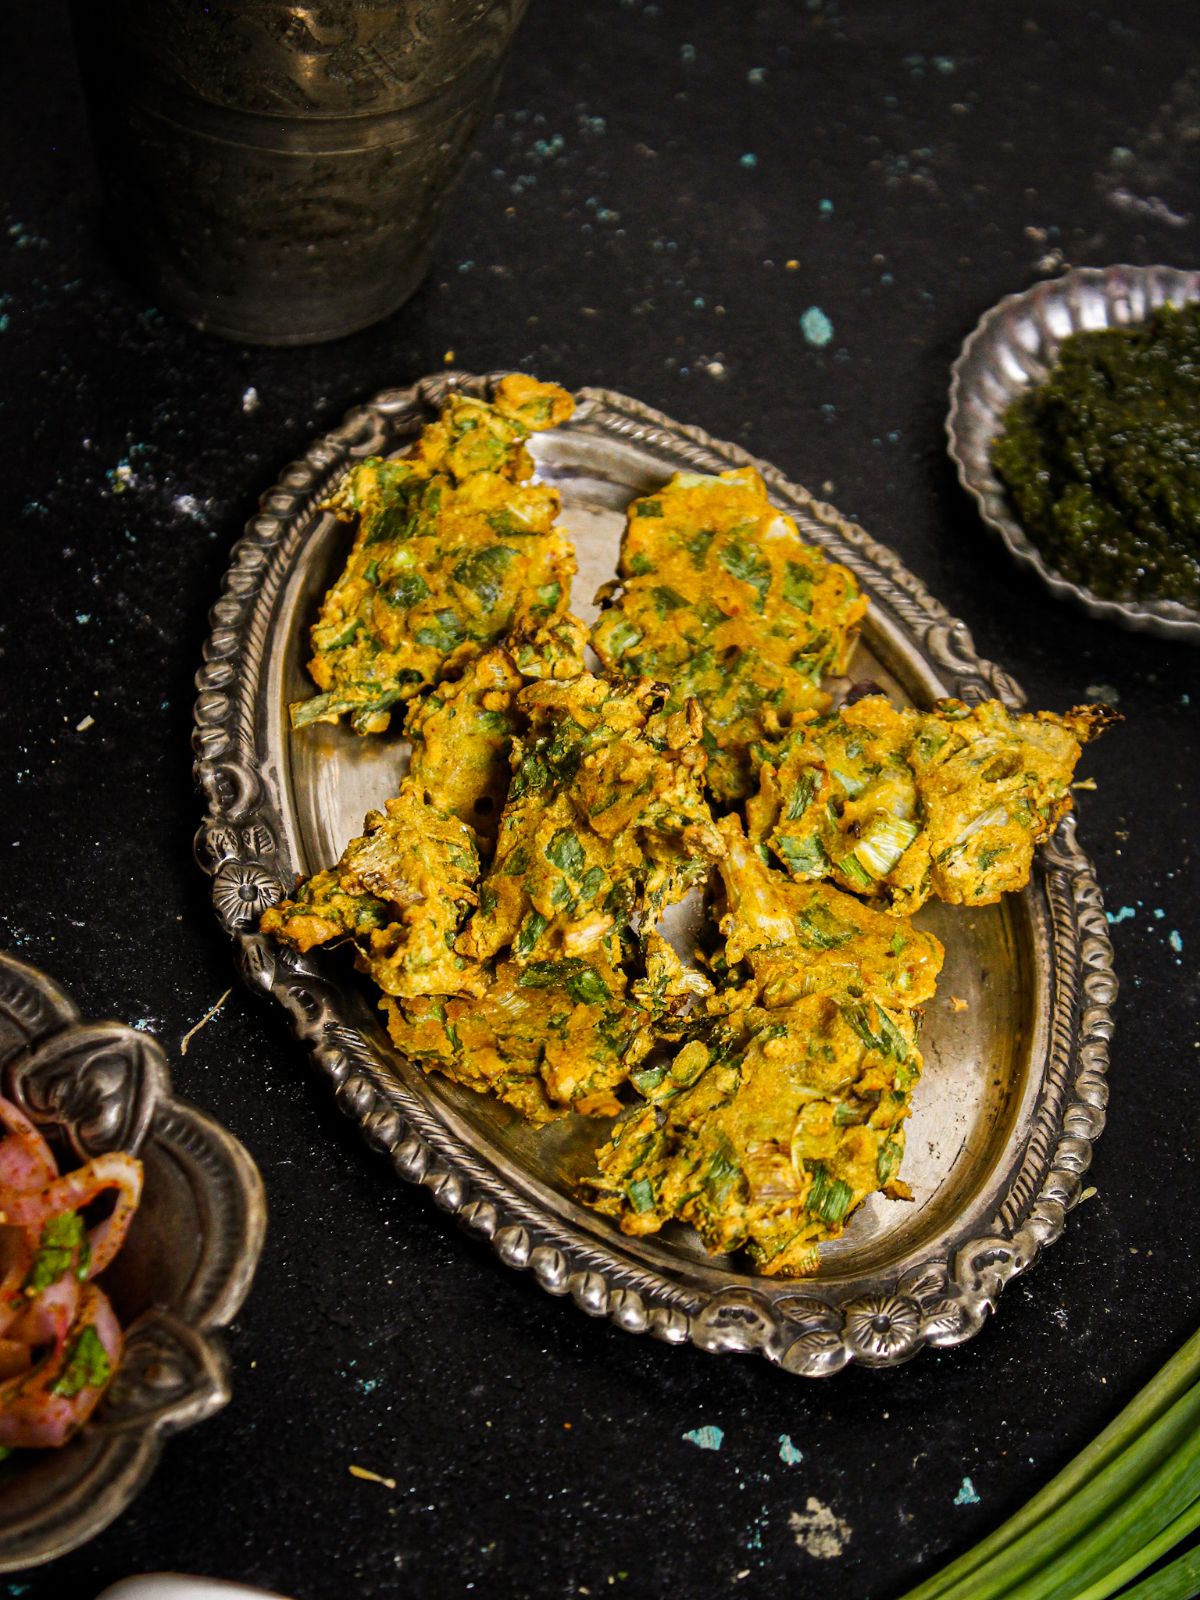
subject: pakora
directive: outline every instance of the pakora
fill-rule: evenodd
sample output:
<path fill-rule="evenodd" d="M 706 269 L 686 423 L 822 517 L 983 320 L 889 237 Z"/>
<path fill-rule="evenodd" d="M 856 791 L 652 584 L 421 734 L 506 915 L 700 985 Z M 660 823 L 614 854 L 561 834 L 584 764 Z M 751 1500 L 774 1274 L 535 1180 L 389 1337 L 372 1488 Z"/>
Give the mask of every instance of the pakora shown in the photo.
<path fill-rule="evenodd" d="M 526 682 L 506 648 L 496 646 L 471 659 L 458 679 L 444 679 L 428 695 L 409 704 L 404 731 L 413 744 L 407 775 L 433 805 L 470 824 L 477 836 L 481 854 L 491 854 L 510 777 L 509 755 L 513 736 L 521 722 L 514 700 Z"/>
<path fill-rule="evenodd" d="M 513 740 L 511 781 L 500 827 L 495 859 L 479 890 L 480 907 L 457 946 L 463 954 L 482 961 L 508 950 L 518 963 L 585 956 L 609 937 L 641 924 L 653 927 L 662 911 L 701 881 L 723 848 L 702 792 L 705 757 L 699 713 L 693 701 L 680 711 L 664 710 L 664 692 L 647 681 L 614 685 L 589 674 L 567 681 L 535 681 L 517 696 L 517 705 L 529 729 Z"/>
<path fill-rule="evenodd" d="M 713 475 L 679 472 L 663 488 L 632 502 L 621 547 L 619 590 L 593 628 L 593 645 L 607 672 L 655 679 L 669 684 L 668 710 L 679 710 L 693 697 L 703 711 L 709 787 L 722 803 L 742 798 L 753 790 L 752 746 L 780 735 L 799 711 L 829 706 L 821 679 L 845 670 L 867 603 L 851 573 L 802 541 L 794 521 L 771 505 L 761 476 L 749 467 Z"/>
<path fill-rule="evenodd" d="M 1012 712 L 996 700 L 969 706 L 957 700 L 941 700 L 928 712 L 895 707 L 882 695 L 870 695 L 829 715 L 801 718 L 778 745 L 760 748 L 759 790 L 745 806 L 751 839 L 769 850 L 796 880 L 828 878 L 845 888 L 878 899 L 899 914 L 912 914 L 930 895 L 952 903 L 987 905 L 1027 884 L 1034 851 L 1071 808 L 1071 784 L 1082 747 L 1116 718 L 1105 706 L 1079 706 L 1065 714 Z"/>
<path fill-rule="evenodd" d="M 479 907 L 455 949 L 489 974 L 476 999 L 388 1006 L 388 1023 L 394 1042 L 413 1058 L 475 1088 L 489 1088 L 537 1122 L 571 1110 L 616 1113 L 616 1092 L 688 1002 L 709 987 L 702 976 L 689 974 L 655 926 L 663 910 L 702 880 L 722 845 L 701 791 L 704 762 L 698 712 L 664 713 L 661 692 L 646 682 L 617 688 L 586 673 L 576 678 L 537 680 L 516 694 L 512 710 L 523 729 L 512 737 L 511 773 L 493 864 L 479 887 Z"/>
<path fill-rule="evenodd" d="M 321 693 L 291 707 L 294 726 L 348 718 L 355 731 L 365 734 L 385 732 L 395 708 L 437 682 L 441 674 L 515 629 L 536 630 L 566 613 L 575 566 L 573 546 L 556 523 L 561 504 L 555 488 L 530 481 L 534 464 L 524 444 L 532 432 L 554 426 L 570 415 L 574 403 L 565 391 L 516 374 L 499 381 L 491 404 L 457 393 L 449 398 L 439 420 L 427 427 L 408 455 L 398 460 L 371 458 L 351 468 L 325 507 L 358 528 L 343 572 L 325 596 L 312 634 L 311 674 Z"/>
<path fill-rule="evenodd" d="M 774 1009 L 821 990 L 880 998 L 888 1007 L 912 1010 L 931 1001 L 945 952 L 936 937 L 825 882 L 795 882 L 768 864 L 748 842 L 735 816 L 718 824 L 727 850 L 720 862 L 713 908 L 723 943 L 712 965 L 721 990 L 714 1009 L 752 1003 Z"/>
<path fill-rule="evenodd" d="M 480 992 L 484 975 L 453 948 L 460 929 L 477 902 L 476 888 L 480 867 L 474 832 L 458 818 L 426 802 L 416 785 L 406 783 L 382 811 L 368 814 L 363 835 L 350 841 L 336 867 L 321 871 L 299 885 L 293 896 L 263 913 L 260 928 L 300 952 L 347 939 L 353 946 L 356 964 L 386 995 L 410 997 Z"/>
<path fill-rule="evenodd" d="M 669 1063 L 647 1066 L 632 1077 L 645 1102 L 624 1112 L 598 1155 L 598 1176 L 588 1180 L 593 1204 L 631 1234 L 655 1233 L 670 1220 L 690 1222 L 713 1253 L 745 1248 L 763 1275 L 811 1273 L 818 1263 L 817 1245 L 840 1235 L 849 1216 L 871 1194 L 910 1198 L 899 1175 L 911 1092 L 921 1073 L 918 1006 L 932 996 L 943 953 L 937 940 L 823 885 L 797 886 L 762 862 L 745 843 L 735 818 L 721 823 L 729 850 L 718 866 L 726 909 L 720 924 L 727 945 L 720 973 L 726 992 L 713 998 L 710 1017 Z"/>
<path fill-rule="evenodd" d="M 613 1114 L 621 1108 L 615 1093 L 650 1045 L 644 1018 L 627 1000 L 625 974 L 611 941 L 590 948 L 588 956 L 525 963 L 505 959 L 491 968 L 478 998 L 451 997 L 383 1002 L 390 1035 L 399 1049 L 429 1072 L 434 1070 L 477 1091 L 493 1093 L 535 1124 L 545 1123 L 572 1110 L 585 1114 Z"/>
<path fill-rule="evenodd" d="M 530 680 L 574 678 L 583 674 L 587 632 L 585 624 L 567 612 L 550 624 L 509 634 L 503 643 L 465 661 L 458 677 L 445 676 L 430 693 L 409 703 L 404 730 L 412 745 L 408 774 L 423 787 L 427 800 L 470 824 L 476 832 L 482 859 L 490 860 L 509 783 L 512 738 L 525 724 L 515 698 Z"/>

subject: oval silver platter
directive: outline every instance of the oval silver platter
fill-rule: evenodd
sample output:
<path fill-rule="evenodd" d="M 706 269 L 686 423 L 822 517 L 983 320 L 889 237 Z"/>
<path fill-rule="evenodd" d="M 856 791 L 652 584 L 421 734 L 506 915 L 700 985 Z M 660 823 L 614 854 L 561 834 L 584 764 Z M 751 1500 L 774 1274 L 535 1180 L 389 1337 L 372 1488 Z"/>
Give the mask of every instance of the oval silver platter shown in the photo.
<path fill-rule="evenodd" d="M 136 1154 L 144 1166 L 144 1195 L 120 1252 L 100 1279 L 126 1331 L 121 1365 L 97 1410 L 77 1435 L 59 1450 L 18 1451 L 0 1467 L 0 1572 L 16 1571 L 57 1558 L 95 1536 L 126 1509 L 155 1468 L 167 1436 L 201 1422 L 230 1400 L 228 1364 L 219 1332 L 237 1313 L 250 1287 L 263 1243 L 266 1215 L 261 1176 L 242 1144 L 209 1117 L 173 1096 L 164 1053 L 152 1036 L 115 1022 L 84 1023 L 69 998 L 44 973 L 0 953 L 0 1087 L 64 1154 L 64 1169 L 116 1149 Z"/>
<path fill-rule="evenodd" d="M 1023 567 L 1033 571 L 1051 592 L 1101 621 L 1170 639 L 1200 644 L 1200 611 L 1171 600 L 1107 600 L 1053 570 L 1014 515 L 1006 492 L 990 463 L 989 450 L 1009 405 L 1026 389 L 1046 380 L 1064 339 L 1078 332 L 1142 322 L 1162 304 L 1181 305 L 1200 299 L 1200 271 L 1120 265 L 1102 268 L 1079 268 L 1005 298 L 985 314 L 966 340 L 953 366 L 947 422 L 948 450 L 963 486 L 975 501 L 985 524 Z"/>
<path fill-rule="evenodd" d="M 535 1132 L 496 1103 L 415 1068 L 390 1045 L 369 994 L 342 951 L 301 959 L 256 933 L 258 915 L 305 874 L 329 863 L 396 783 L 401 744 L 326 726 L 290 731 L 286 704 L 306 694 L 307 625 L 347 550 L 347 531 L 316 506 L 352 459 L 399 451 L 438 410 L 450 386 L 485 395 L 495 380 L 445 374 L 377 396 L 286 470 L 235 548 L 197 682 L 196 773 L 209 807 L 196 844 L 246 982 L 276 999 L 369 1142 L 511 1266 L 622 1328 L 713 1351 L 758 1351 L 791 1372 L 824 1376 L 855 1360 L 878 1367 L 903 1362 L 925 1344 L 952 1345 L 976 1333 L 1005 1285 L 1060 1234 L 1104 1120 L 1106 1060 L 1116 982 L 1100 891 L 1069 819 L 1041 855 L 1029 890 L 989 909 L 927 908 L 921 917 L 947 944 L 947 964 L 924 1030 L 925 1072 L 915 1100 L 904 1173 L 917 1198 L 907 1206 L 875 1197 L 862 1207 L 812 1279 L 781 1281 L 751 1275 L 739 1259 L 709 1257 L 687 1228 L 631 1240 L 577 1201 L 574 1190 L 606 1125 L 574 1117 Z M 557 485 L 580 562 L 575 609 L 586 616 L 595 587 L 613 574 L 626 504 L 682 467 L 716 472 L 752 458 L 612 391 L 582 389 L 572 422 L 532 441 L 541 477 Z M 804 535 L 854 570 L 872 603 L 851 675 L 876 680 L 901 699 L 924 704 L 943 694 L 1021 701 L 1012 679 L 976 656 L 969 636 L 887 550 L 763 462 L 756 462 L 776 503 L 796 518 Z"/>

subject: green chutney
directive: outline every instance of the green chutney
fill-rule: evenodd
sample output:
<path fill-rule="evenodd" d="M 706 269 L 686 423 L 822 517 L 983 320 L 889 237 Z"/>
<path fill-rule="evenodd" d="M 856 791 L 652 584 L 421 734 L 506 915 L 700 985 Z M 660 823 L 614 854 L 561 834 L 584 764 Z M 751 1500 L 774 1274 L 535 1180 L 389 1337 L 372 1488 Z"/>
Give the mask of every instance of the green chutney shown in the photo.
<path fill-rule="evenodd" d="M 1109 599 L 1169 599 L 1200 607 L 1200 304 L 1164 308 L 1137 325 L 1076 334 L 1065 340 L 1048 379 L 1016 400 L 1005 413 L 1002 433 L 993 441 L 989 455 L 1029 536 L 1060 574 Z"/>

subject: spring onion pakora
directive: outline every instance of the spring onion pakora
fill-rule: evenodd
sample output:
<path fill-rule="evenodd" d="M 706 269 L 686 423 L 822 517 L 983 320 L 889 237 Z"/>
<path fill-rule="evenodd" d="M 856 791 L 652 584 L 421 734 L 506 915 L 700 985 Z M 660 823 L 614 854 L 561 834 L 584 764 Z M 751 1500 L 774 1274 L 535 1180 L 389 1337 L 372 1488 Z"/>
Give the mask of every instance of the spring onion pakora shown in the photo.
<path fill-rule="evenodd" d="M 796 883 L 766 863 L 746 839 L 736 818 L 727 817 L 719 824 L 727 852 L 719 864 L 718 926 L 724 942 L 718 961 L 722 996 L 713 1008 L 752 1003 L 772 1009 L 821 990 L 873 996 L 892 1008 L 917 1009 L 932 1000 L 944 953 L 939 940 L 902 919 L 884 913 L 826 883 Z"/>
<path fill-rule="evenodd" d="M 776 748 L 760 750 L 759 792 L 746 803 L 750 833 L 797 879 L 829 878 L 852 892 L 880 897 L 899 913 L 911 914 L 931 895 L 954 904 L 987 905 L 1028 882 L 1034 848 L 1048 838 L 1071 805 L 1071 784 L 1082 747 L 1116 718 L 1103 706 L 1081 706 L 1063 715 L 1014 713 L 995 700 L 972 706 L 951 699 L 938 702 L 930 712 L 892 706 L 883 696 L 873 694 L 824 717 L 801 718 Z"/>
<path fill-rule="evenodd" d="M 512 737 L 525 724 L 515 699 L 528 680 L 575 678 L 583 674 L 587 629 L 577 618 L 567 614 L 530 632 L 509 634 L 505 642 L 467 660 L 458 678 L 446 677 L 426 696 L 410 703 L 404 729 L 413 746 L 408 770 L 410 779 L 422 787 L 429 802 L 474 827 L 483 859 L 490 859 L 509 782 Z"/>
<path fill-rule="evenodd" d="M 476 905 L 479 860 L 474 832 L 457 818 L 426 803 L 416 786 L 406 782 L 382 812 L 368 814 L 363 835 L 350 842 L 335 868 L 319 872 L 299 886 L 294 896 L 265 911 L 260 927 L 303 954 L 318 945 L 350 940 L 357 965 L 387 995 L 410 997 L 480 990 L 482 975 L 452 947 L 465 918 Z"/>
<path fill-rule="evenodd" d="M 514 701 L 525 682 L 506 649 L 497 646 L 473 658 L 458 679 L 445 679 L 425 697 L 411 702 L 404 729 L 413 746 L 408 771 L 409 780 L 421 789 L 430 804 L 473 826 L 482 852 L 493 846 L 508 783 L 510 743 L 519 723 Z"/>
<path fill-rule="evenodd" d="M 538 1125 L 572 1110 L 585 1114 L 613 1115 L 622 1107 L 615 1094 L 652 1043 L 644 1014 L 629 1002 L 619 943 L 607 940 L 589 950 L 588 956 L 525 963 L 505 959 L 487 968 L 481 995 L 469 998 L 451 996 L 382 1003 L 392 1041 L 409 1059 L 478 1091 L 492 1093 Z"/>
<path fill-rule="evenodd" d="M 816 1268 L 818 1244 L 841 1235 L 847 1218 L 871 1193 L 910 1198 L 898 1175 L 912 1090 L 921 1072 L 918 1005 L 932 996 L 943 953 L 938 941 L 825 885 L 797 886 L 763 863 L 745 841 L 735 818 L 721 823 L 729 848 L 718 867 L 726 910 L 719 924 L 727 942 L 721 967 L 728 990 L 711 1003 L 712 1016 L 671 1060 L 633 1075 L 645 1102 L 622 1113 L 599 1157 L 592 1202 L 631 1235 L 655 1232 L 672 1219 L 692 1223 L 711 1252 L 745 1248 L 762 1274 L 800 1274 Z"/>
<path fill-rule="evenodd" d="M 844 671 L 867 605 L 851 573 L 802 541 L 794 521 L 770 505 L 763 480 L 754 469 L 744 468 L 714 476 L 681 471 L 660 490 L 632 502 L 621 549 L 619 595 L 601 615 L 593 631 L 594 646 L 607 672 L 662 680 L 671 686 L 669 709 L 679 709 L 693 697 L 703 710 L 705 743 L 710 755 L 708 783 L 722 802 L 740 799 L 754 789 L 751 746 L 780 734 L 798 711 L 829 706 L 821 679 Z"/>
<path fill-rule="evenodd" d="M 493 864 L 479 890 L 480 909 L 458 945 L 463 953 L 484 961 L 508 949 L 518 963 L 583 956 L 611 935 L 630 929 L 635 918 L 654 924 L 663 910 L 705 878 L 709 864 L 722 854 L 722 845 L 703 795 L 704 754 L 700 717 L 694 701 L 678 712 L 665 710 L 663 692 L 648 682 L 614 685 L 587 673 L 573 680 L 536 682 L 520 693 L 517 704 L 528 720 L 528 731 L 514 740 L 511 779 Z"/>
<path fill-rule="evenodd" d="M 426 428 L 408 456 L 397 460 L 369 459 L 353 467 L 325 506 L 342 520 L 358 522 L 355 539 L 343 573 L 327 593 L 311 635 L 313 654 L 308 668 L 321 693 L 292 707 L 292 723 L 336 722 L 345 714 L 359 734 L 385 732 L 394 709 L 436 683 L 444 671 L 515 629 L 535 630 L 565 613 L 575 566 L 572 545 L 555 523 L 561 504 L 554 488 L 530 481 L 534 464 L 524 444 L 532 432 L 552 427 L 570 415 L 574 404 L 565 390 L 514 373 L 498 383 L 492 404 L 453 393 L 439 420 Z"/>
<path fill-rule="evenodd" d="M 388 1025 L 394 1042 L 414 1059 L 474 1087 L 490 1088 L 533 1120 L 543 1121 L 566 1110 L 614 1113 L 621 1108 L 615 1094 L 682 1007 L 701 989 L 654 927 L 662 911 L 700 881 L 723 847 L 702 794 L 704 762 L 698 712 L 662 712 L 662 693 L 647 683 L 616 687 L 585 673 L 575 679 L 535 681 L 516 696 L 514 709 L 526 726 L 512 741 L 512 774 L 493 864 L 478 888 L 479 908 L 455 948 L 491 974 L 477 999 L 388 1006 Z M 638 965 L 644 974 L 630 985 L 627 970 Z"/>

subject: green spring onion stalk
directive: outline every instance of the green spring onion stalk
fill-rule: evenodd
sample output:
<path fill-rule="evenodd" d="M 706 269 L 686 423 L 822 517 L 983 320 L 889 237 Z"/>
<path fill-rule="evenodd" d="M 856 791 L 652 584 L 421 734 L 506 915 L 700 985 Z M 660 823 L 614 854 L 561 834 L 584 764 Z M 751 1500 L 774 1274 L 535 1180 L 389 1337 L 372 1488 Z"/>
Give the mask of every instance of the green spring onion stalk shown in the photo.
<path fill-rule="evenodd" d="M 1112 1423 L 1051 1482 L 990 1537 L 904 1596 L 905 1600 L 1005 1600 L 1022 1580 L 1090 1534 L 1097 1548 L 1077 1552 L 1084 1564 L 1101 1556 L 1112 1513 L 1139 1492 L 1155 1469 L 1160 1495 L 1170 1494 L 1167 1522 L 1183 1513 L 1189 1501 L 1180 1499 L 1200 1457 L 1200 1331 L 1189 1340 Z M 1047 1598 L 1055 1592 L 1076 1596 L 1105 1569 L 1086 1566 L 1072 1575 L 1075 1587 L 1064 1591 L 1029 1585 L 1024 1593 Z M 1159 1520 L 1150 1531 L 1151 1539 L 1165 1527 Z M 1123 1546 L 1118 1563 L 1133 1552 Z M 1114 1542 L 1120 1533 L 1112 1527 Z"/>
<path fill-rule="evenodd" d="M 1076 1595 L 1073 1600 L 1105 1600 L 1179 1544 L 1200 1526 L 1200 1502 L 1193 1502 L 1186 1512 L 1167 1525 L 1157 1538 L 1145 1545 L 1126 1561 Z M 1140 1595 L 1169 1572 L 1194 1562 L 1189 1574 L 1189 1579 L 1200 1575 L 1200 1549 L 1197 1549 L 1122 1597 Z M 1168 1593 L 1190 1596 L 1194 1591 L 1171 1588 Z"/>
<path fill-rule="evenodd" d="M 1131 1588 L 1124 1591 L 1119 1600 L 1191 1600 L 1200 1590 L 1200 1547 L 1192 1550 L 1156 1574 Z"/>
<path fill-rule="evenodd" d="M 1068 1514 L 1056 1518 L 1054 1530 L 1044 1524 L 1028 1537 L 1032 1546 L 1023 1564 L 1030 1581 L 1014 1584 L 1010 1574 L 997 1586 L 975 1592 L 1006 1596 L 1004 1600 L 1074 1600 L 1080 1589 L 1128 1559 L 1191 1506 L 1200 1492 L 1200 1440 L 1194 1418 L 1179 1444 L 1159 1467 L 1131 1480 L 1128 1473 L 1120 1473 L 1123 1485 L 1114 1498 L 1110 1483 L 1103 1484 L 1103 1512 L 1089 1515 L 1088 1495 L 1075 1496 Z M 1078 1536 L 1063 1550 L 1059 1536 L 1063 1527 L 1072 1527 Z M 1061 1553 L 1047 1560 L 1037 1547 L 1044 1542 Z M 1196 1402 L 1193 1411 L 1200 1412 L 1200 1388 L 1190 1391 Z"/>

